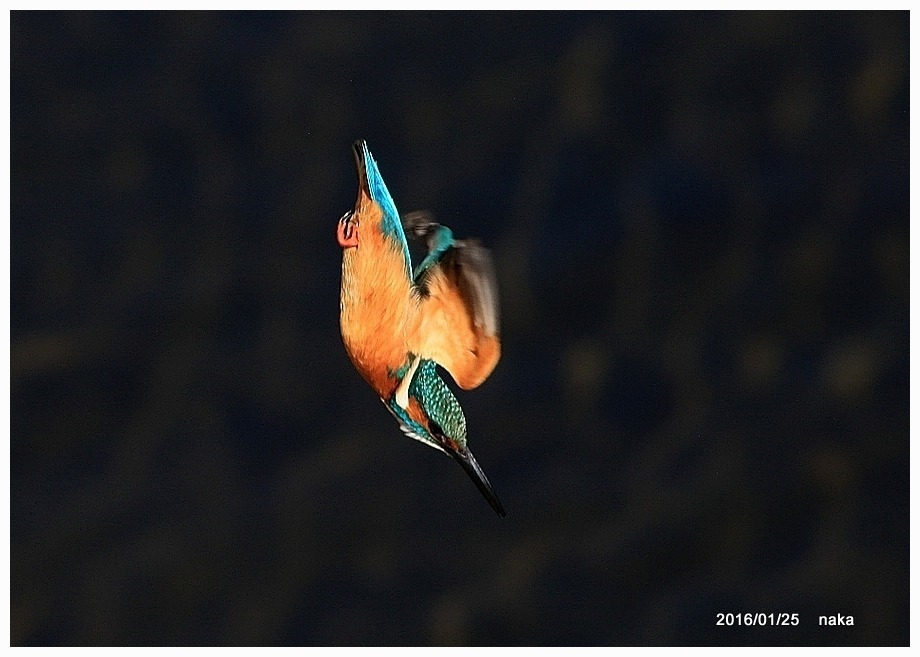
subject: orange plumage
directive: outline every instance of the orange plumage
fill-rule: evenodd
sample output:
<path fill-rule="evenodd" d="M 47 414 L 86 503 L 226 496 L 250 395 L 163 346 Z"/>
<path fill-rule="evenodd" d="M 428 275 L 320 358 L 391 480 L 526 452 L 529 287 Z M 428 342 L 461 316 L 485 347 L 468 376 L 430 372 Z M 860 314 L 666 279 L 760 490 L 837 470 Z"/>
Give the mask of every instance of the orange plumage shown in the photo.
<path fill-rule="evenodd" d="M 412 306 L 411 282 L 401 250 L 379 230 L 382 214 L 380 207 L 371 201 L 366 193 L 360 193 L 355 212 L 359 219 L 360 246 L 343 250 L 340 307 L 340 327 L 346 350 L 356 368 L 381 398 L 386 399 L 392 395 L 399 381 L 391 375 L 407 360 L 406 329 Z"/>

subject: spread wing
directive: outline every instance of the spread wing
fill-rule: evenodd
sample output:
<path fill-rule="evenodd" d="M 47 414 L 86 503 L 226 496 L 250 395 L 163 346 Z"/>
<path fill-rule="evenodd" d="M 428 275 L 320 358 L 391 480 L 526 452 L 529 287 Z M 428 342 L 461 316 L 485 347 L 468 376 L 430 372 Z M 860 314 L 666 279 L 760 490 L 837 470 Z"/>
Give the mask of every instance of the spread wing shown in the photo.
<path fill-rule="evenodd" d="M 418 298 L 417 310 L 409 332 L 409 348 L 413 353 L 436 362 L 446 369 L 461 388 L 469 390 L 480 385 L 493 371 L 500 357 L 498 292 L 494 268 L 490 252 L 475 240 L 455 240 L 447 228 L 431 221 L 427 213 L 411 213 L 402 219 L 409 236 L 428 239 L 429 253 L 415 271 L 415 281 Z"/>

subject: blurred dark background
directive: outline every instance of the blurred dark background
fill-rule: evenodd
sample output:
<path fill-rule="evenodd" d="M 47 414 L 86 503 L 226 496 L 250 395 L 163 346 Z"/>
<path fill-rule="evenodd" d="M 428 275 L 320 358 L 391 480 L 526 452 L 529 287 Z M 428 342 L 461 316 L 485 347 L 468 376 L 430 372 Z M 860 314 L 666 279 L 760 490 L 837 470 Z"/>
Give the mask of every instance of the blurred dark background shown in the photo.
<path fill-rule="evenodd" d="M 11 643 L 16 644 L 550 644 L 899 644 L 908 644 L 908 13 L 11 13 Z M 481 389 L 457 394 L 467 413 L 471 445 L 510 513 L 499 520 L 456 464 L 404 436 L 348 361 L 339 337 L 337 218 L 355 202 L 351 143 L 366 138 L 401 212 L 429 208 L 461 237 L 478 236 L 494 251 L 502 297 L 503 359 Z M 797 627 L 716 627 L 719 612 L 799 613 Z M 818 614 L 853 615 L 853 628 L 818 628 Z"/>

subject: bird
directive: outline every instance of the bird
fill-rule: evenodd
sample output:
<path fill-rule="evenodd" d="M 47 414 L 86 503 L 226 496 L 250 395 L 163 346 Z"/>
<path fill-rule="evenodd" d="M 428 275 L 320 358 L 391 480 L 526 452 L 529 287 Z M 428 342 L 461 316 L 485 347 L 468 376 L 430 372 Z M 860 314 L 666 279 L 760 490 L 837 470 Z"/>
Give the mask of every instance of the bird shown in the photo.
<path fill-rule="evenodd" d="M 352 144 L 358 182 L 356 205 L 339 219 L 336 238 L 343 252 L 340 297 L 340 330 L 345 349 L 352 363 L 395 418 L 406 435 L 451 456 L 461 466 L 499 516 L 506 517 L 506 511 L 468 445 L 466 420 L 461 406 L 442 377 L 439 367 L 448 373 L 461 390 L 477 388 L 494 370 L 500 357 L 498 290 L 491 254 L 477 239 L 455 239 L 451 230 L 436 221 L 428 211 L 416 211 L 400 216 L 365 140 Z M 413 270 L 406 234 L 426 245 L 428 253 Z"/>

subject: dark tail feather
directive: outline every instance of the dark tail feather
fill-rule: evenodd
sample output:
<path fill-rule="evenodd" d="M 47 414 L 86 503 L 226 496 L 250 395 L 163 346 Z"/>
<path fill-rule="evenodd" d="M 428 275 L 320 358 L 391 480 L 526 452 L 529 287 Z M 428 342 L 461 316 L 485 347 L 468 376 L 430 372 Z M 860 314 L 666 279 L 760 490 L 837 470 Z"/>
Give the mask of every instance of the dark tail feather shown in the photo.
<path fill-rule="evenodd" d="M 363 190 L 367 196 L 370 196 L 367 174 L 366 158 L 367 148 L 366 144 L 364 140 L 356 140 L 353 145 L 353 152 L 355 160 L 358 180 L 359 188 Z"/>
<path fill-rule="evenodd" d="M 450 450 L 449 452 L 454 459 L 460 464 L 498 515 L 502 517 L 506 516 L 505 510 L 494 491 L 489 481 L 472 454 L 467 448 L 461 452 Z"/>

